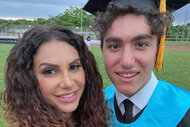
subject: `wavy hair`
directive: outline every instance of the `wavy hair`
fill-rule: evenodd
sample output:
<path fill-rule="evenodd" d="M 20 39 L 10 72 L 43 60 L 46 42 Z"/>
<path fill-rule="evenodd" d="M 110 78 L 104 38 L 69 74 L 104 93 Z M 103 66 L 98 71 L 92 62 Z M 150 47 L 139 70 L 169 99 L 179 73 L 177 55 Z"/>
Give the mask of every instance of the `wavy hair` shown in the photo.
<path fill-rule="evenodd" d="M 10 53 L 7 59 L 7 63 L 5 75 L 5 89 L 2 94 L 0 98 L 4 101 L 3 108 L 5 112 L 5 117 L 8 123 L 12 127 L 68 127 L 72 126 L 91 127 L 107 127 L 110 116 L 108 112 L 109 110 L 106 105 L 106 101 L 104 100 L 103 85 L 101 76 L 98 72 L 96 62 L 93 55 L 88 49 L 84 42 L 83 37 L 71 31 L 71 30 L 63 26 L 53 25 L 54 26 L 38 27 L 34 28 L 24 33 L 23 37 L 15 44 Z M 39 85 L 37 79 L 34 74 L 32 67 L 33 67 L 33 58 L 35 54 L 39 48 L 41 44 L 45 43 L 52 40 L 64 41 L 72 46 L 78 51 L 80 60 L 84 70 L 85 74 L 85 88 L 80 100 L 77 108 L 72 114 L 70 119 L 61 111 L 55 106 L 50 104 L 42 95 L 40 91 Z"/>
<path fill-rule="evenodd" d="M 161 37 L 164 33 L 164 25 L 168 25 L 173 21 L 173 17 L 170 12 L 164 13 L 160 13 L 159 10 L 154 10 L 146 8 L 140 10 L 129 5 L 130 6 L 123 5 L 116 3 L 110 2 L 107 7 L 106 12 L 97 12 L 96 15 L 95 19 L 92 21 L 93 29 L 99 36 L 100 41 L 101 39 L 101 47 L 103 44 L 103 39 L 108 30 L 111 26 L 112 24 L 118 17 L 123 16 L 128 14 L 132 14 L 140 16 L 145 16 L 151 28 L 151 33 L 157 36 L 158 40 L 157 43 L 159 46 L 160 39 Z"/>

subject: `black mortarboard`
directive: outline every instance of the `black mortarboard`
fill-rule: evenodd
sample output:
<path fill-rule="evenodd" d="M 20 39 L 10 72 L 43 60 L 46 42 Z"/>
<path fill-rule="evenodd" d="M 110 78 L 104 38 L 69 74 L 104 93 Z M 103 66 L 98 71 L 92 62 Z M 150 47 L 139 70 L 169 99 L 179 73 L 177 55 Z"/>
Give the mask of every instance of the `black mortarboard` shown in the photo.
<path fill-rule="evenodd" d="M 160 0 L 89 0 L 83 8 L 86 11 L 92 14 L 94 14 L 98 11 L 105 11 L 107 6 L 109 2 L 112 2 L 124 5 L 130 5 L 140 9 L 141 8 L 145 8 L 145 7 L 153 9 L 158 9 L 160 6 Z M 180 8 L 189 3 L 190 3 L 190 0 L 166 0 L 166 6 L 167 10 L 171 11 L 172 12 Z"/>

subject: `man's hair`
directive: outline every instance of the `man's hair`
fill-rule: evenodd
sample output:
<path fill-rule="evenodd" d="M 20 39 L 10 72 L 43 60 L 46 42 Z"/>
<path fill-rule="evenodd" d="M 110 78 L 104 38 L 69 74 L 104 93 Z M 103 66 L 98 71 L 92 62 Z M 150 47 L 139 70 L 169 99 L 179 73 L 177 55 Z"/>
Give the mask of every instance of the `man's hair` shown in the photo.
<path fill-rule="evenodd" d="M 112 2 L 110 2 L 107 7 L 106 11 L 104 12 L 98 12 L 97 11 L 96 16 L 92 23 L 93 23 L 93 27 L 95 32 L 98 34 L 99 38 L 101 41 L 101 47 L 103 44 L 103 39 L 108 30 L 111 26 L 115 19 L 116 19 L 121 16 L 127 15 L 128 14 L 132 14 L 140 16 L 145 16 L 148 22 L 148 26 L 149 24 L 151 27 L 151 33 L 157 36 L 158 40 L 158 46 L 159 44 L 161 36 L 164 34 L 164 25 L 167 25 L 173 21 L 173 17 L 170 12 L 164 13 L 160 13 L 159 10 L 153 10 L 145 8 L 140 10 L 131 6 L 127 6 L 119 4 L 116 4 Z"/>
<path fill-rule="evenodd" d="M 8 122 L 11 126 L 20 127 L 33 127 L 31 126 L 40 127 L 58 127 L 71 126 L 73 123 L 77 126 L 95 127 L 102 126 L 108 126 L 107 120 L 109 116 L 105 102 L 104 95 L 102 91 L 103 87 L 102 79 L 98 71 L 95 60 L 92 54 L 88 49 L 84 42 L 83 38 L 79 35 L 66 28 L 63 26 L 54 25 L 54 26 L 41 27 L 37 27 L 30 30 L 24 33 L 23 37 L 15 44 L 10 53 L 8 57 L 7 62 L 5 78 L 5 89 L 1 96 L 1 105 L 5 112 L 5 116 Z M 80 60 L 85 73 L 85 88 L 77 108 L 72 114 L 72 119 L 67 119 L 65 114 L 61 111 L 54 105 L 50 104 L 42 95 L 40 90 L 38 81 L 33 71 L 33 60 L 34 56 L 38 50 L 41 45 L 48 42 L 53 40 L 63 41 L 65 42 L 56 42 L 59 43 L 67 43 L 75 48 L 79 54 Z"/>

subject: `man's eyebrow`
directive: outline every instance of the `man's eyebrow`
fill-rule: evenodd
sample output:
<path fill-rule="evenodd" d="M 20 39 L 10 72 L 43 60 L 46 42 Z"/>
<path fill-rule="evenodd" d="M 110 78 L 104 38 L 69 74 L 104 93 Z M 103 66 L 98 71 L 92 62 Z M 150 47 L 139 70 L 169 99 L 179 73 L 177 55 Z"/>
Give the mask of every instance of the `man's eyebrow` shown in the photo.
<path fill-rule="evenodd" d="M 152 41 L 152 36 L 151 36 L 147 34 L 143 34 L 139 35 L 133 38 L 132 41 L 132 42 L 137 40 L 146 39 L 151 39 Z"/>
<path fill-rule="evenodd" d="M 81 60 L 78 58 L 77 58 L 74 60 L 70 63 L 69 62 L 69 66 L 70 66 L 79 61 Z"/>
<path fill-rule="evenodd" d="M 55 64 L 47 63 L 42 63 L 38 66 L 40 67 L 41 66 L 45 66 L 43 65 L 47 66 L 51 66 L 59 68 L 59 66 Z"/>
<path fill-rule="evenodd" d="M 115 37 L 109 37 L 106 39 L 105 40 L 106 43 L 115 42 L 121 42 L 123 41 L 119 38 Z"/>

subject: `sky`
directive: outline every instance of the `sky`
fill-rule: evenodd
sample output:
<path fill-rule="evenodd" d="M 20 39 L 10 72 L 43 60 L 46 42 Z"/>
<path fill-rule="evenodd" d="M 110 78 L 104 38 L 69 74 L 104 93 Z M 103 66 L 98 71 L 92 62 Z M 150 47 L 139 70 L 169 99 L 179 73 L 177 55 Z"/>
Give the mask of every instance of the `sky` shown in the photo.
<path fill-rule="evenodd" d="M 43 18 L 48 19 L 50 15 L 51 16 L 55 16 L 59 14 L 64 12 L 64 10 L 69 8 L 69 6 L 75 6 L 79 8 L 81 8 L 86 4 L 88 0 L 0 0 L 0 18 L 21 18 L 30 19 Z M 175 17 L 175 19 L 174 24 L 184 24 L 186 20 L 186 22 L 190 22 L 190 4 L 189 4 L 184 7 L 173 13 Z"/>
<path fill-rule="evenodd" d="M 0 0 L 0 18 L 24 18 L 29 19 L 44 18 L 46 19 L 50 17 L 48 16 L 55 16 L 59 14 L 64 12 L 64 10 L 69 8 L 69 6 L 75 6 L 79 8 L 82 8 L 88 0 Z"/>

